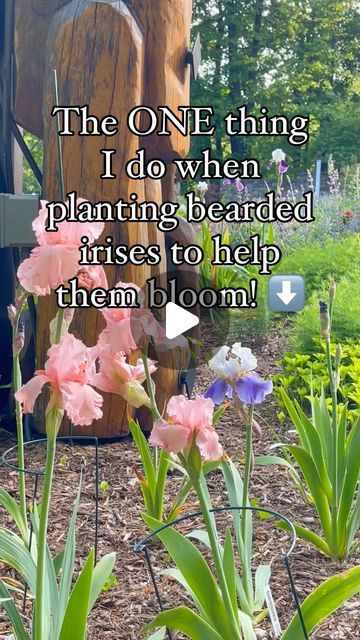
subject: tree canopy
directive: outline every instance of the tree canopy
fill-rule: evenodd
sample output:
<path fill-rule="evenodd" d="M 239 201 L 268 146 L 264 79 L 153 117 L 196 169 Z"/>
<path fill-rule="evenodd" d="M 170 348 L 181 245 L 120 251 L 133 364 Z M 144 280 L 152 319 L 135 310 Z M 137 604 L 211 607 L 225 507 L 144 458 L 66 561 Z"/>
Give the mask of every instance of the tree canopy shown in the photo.
<path fill-rule="evenodd" d="M 213 106 L 217 115 L 217 132 L 213 143 L 219 158 L 229 155 L 256 156 L 263 160 L 269 159 L 274 146 L 281 146 L 293 160 L 296 169 L 310 168 L 318 157 L 326 159 L 331 153 L 338 165 L 347 165 L 359 160 L 360 134 L 360 2 L 352 0 L 194 0 L 194 32 L 199 31 L 201 36 L 203 61 L 201 79 L 193 86 L 192 103 Z M 286 140 L 254 137 L 226 137 L 221 121 L 226 114 L 244 104 L 257 116 L 261 115 L 259 108 L 267 107 L 270 115 L 284 114 L 310 116 L 310 142 L 303 148 L 289 146 Z M 192 154 L 197 153 L 205 141 L 198 139 L 193 144 Z"/>

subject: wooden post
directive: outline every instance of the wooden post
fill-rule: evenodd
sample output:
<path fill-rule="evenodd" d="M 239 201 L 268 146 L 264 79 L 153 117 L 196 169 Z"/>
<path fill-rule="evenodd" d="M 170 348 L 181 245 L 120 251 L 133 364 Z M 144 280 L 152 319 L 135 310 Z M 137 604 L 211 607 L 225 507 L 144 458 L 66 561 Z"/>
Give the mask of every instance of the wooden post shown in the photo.
<path fill-rule="evenodd" d="M 163 199 L 163 190 L 169 192 L 168 182 L 130 180 L 124 172 L 125 163 L 135 156 L 138 148 L 145 147 L 149 156 L 158 157 L 167 162 L 188 152 L 189 141 L 175 132 L 169 137 L 150 136 L 139 141 L 127 128 L 127 114 L 133 107 L 144 104 L 156 108 L 163 104 L 175 111 L 179 105 L 189 105 L 189 71 L 185 66 L 185 52 L 189 42 L 191 11 L 191 0 L 132 0 L 128 2 L 117 0 L 73 0 L 69 2 L 54 0 L 32 0 L 32 10 L 27 0 L 15 0 L 18 79 L 16 90 L 15 117 L 26 129 L 44 137 L 45 147 L 44 172 L 44 196 L 48 199 L 60 199 L 55 120 L 50 115 L 54 102 L 52 69 L 57 69 L 61 105 L 89 105 L 89 112 L 100 118 L 110 114 L 118 118 L 120 125 L 118 134 L 110 138 L 87 136 L 62 137 L 65 191 L 77 191 L 78 195 L 95 202 L 101 200 L 114 202 L 121 198 L 128 201 L 130 193 L 136 192 L 140 201 L 150 197 L 160 203 Z M 162 252 L 161 272 L 167 272 L 164 236 L 153 223 L 125 224 L 108 224 L 104 235 L 113 235 L 117 242 L 128 245 L 158 243 Z M 119 396 L 105 394 L 103 419 L 87 429 L 81 428 L 81 433 L 103 437 L 114 437 L 127 432 L 127 416 L 130 410 Z M 162 367 L 156 376 L 163 405 L 165 395 L 177 393 L 177 369 L 185 368 L 190 356 L 187 342 L 180 341 L 180 346 L 168 354 L 169 347 L 162 348 L 160 355 L 163 361 L 172 361 L 174 370 Z M 49 344 L 48 326 L 57 311 L 54 295 L 40 300 L 38 307 L 37 366 L 42 367 Z M 103 326 L 102 316 L 95 310 L 78 310 L 71 330 L 89 346 L 94 345 Z M 159 274 L 159 269 L 141 268 L 129 264 L 123 268 L 112 266 L 106 269 L 110 287 L 120 280 L 143 286 L 147 278 Z M 117 149 L 113 170 L 118 176 L 116 180 L 101 180 L 102 160 L 101 151 L 104 147 Z M 65 423 L 64 429 L 69 430 L 71 426 Z M 194 285 L 198 276 L 194 270 Z"/>

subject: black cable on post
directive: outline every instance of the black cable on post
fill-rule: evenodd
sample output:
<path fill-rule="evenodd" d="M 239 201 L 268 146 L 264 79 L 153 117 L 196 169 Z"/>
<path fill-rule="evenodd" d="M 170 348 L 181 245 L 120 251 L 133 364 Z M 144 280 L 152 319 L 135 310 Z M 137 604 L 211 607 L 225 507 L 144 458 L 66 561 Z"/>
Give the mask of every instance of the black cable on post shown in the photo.
<path fill-rule="evenodd" d="M 12 133 L 31 169 L 41 188 L 42 188 L 43 179 L 43 175 L 34 158 L 24 139 L 18 126 L 11 113 L 11 121 L 10 121 Z"/>

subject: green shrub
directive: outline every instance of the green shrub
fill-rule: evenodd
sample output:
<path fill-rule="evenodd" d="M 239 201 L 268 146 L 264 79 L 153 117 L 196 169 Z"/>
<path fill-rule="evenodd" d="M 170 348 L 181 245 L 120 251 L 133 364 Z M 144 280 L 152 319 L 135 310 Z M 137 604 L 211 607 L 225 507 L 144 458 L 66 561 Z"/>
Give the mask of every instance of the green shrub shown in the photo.
<path fill-rule="evenodd" d="M 334 241 L 329 239 L 323 246 L 316 243 L 305 245 L 293 252 L 283 258 L 277 268 L 278 273 L 303 275 L 306 281 L 307 294 L 310 295 L 315 290 L 321 288 L 323 283 L 333 277 L 337 281 L 352 272 L 358 263 L 360 252 L 360 236 L 357 234 L 353 234 L 341 240 Z"/>
<path fill-rule="evenodd" d="M 332 325 L 332 334 L 334 342 L 339 342 L 343 343 L 353 339 L 358 339 L 360 335 L 360 271 L 355 271 L 348 277 L 343 279 L 337 283 L 336 305 L 335 306 Z M 319 299 L 327 299 L 327 286 L 325 285 L 311 296 L 304 310 L 295 315 L 292 338 L 295 350 L 301 353 L 311 353 L 316 352 L 319 336 Z M 328 259 L 330 264 L 332 258 L 329 254 Z"/>
<path fill-rule="evenodd" d="M 297 400 L 306 412 L 310 409 L 310 386 L 312 381 L 314 395 L 320 395 L 323 387 L 327 398 L 329 409 L 331 404 L 329 378 L 326 360 L 326 354 L 323 345 L 319 342 L 317 351 L 311 354 L 288 353 L 278 363 L 283 370 L 273 378 L 274 386 L 274 394 L 279 405 L 284 409 L 284 404 L 281 394 L 281 389 L 285 390 L 288 396 L 293 400 Z M 338 390 L 338 400 L 340 409 L 346 401 L 349 409 L 348 417 L 352 420 L 359 415 L 360 399 L 360 342 L 351 341 L 342 345 L 342 357 L 340 365 L 340 384 Z M 333 347 L 331 355 L 335 356 L 335 347 Z"/>

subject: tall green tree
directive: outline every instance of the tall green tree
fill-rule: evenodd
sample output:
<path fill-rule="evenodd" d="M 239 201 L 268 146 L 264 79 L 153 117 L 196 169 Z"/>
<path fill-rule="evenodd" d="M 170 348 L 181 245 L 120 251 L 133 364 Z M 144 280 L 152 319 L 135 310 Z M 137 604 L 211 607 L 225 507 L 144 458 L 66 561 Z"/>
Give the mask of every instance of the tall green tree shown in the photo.
<path fill-rule="evenodd" d="M 356 126 L 360 113 L 360 3 L 354 0 L 195 0 L 194 17 L 194 30 L 200 31 L 203 47 L 203 63 L 201 80 L 193 87 L 192 103 L 211 105 L 215 108 L 217 129 L 214 146 L 219 157 L 230 154 L 241 157 L 257 154 L 263 160 L 270 157 L 271 148 L 282 146 L 293 159 L 297 167 L 308 167 L 319 156 L 325 157 L 332 153 L 338 163 L 345 164 L 359 159 L 360 127 Z M 311 142 L 303 149 L 292 147 L 282 140 L 251 137 L 227 137 L 221 124 L 224 116 L 243 104 L 247 105 L 248 111 L 260 116 L 259 108 L 266 105 L 270 115 L 285 113 L 290 117 L 297 114 L 309 116 L 311 120 Z M 194 154 L 205 142 L 199 138 L 193 145 Z"/>

